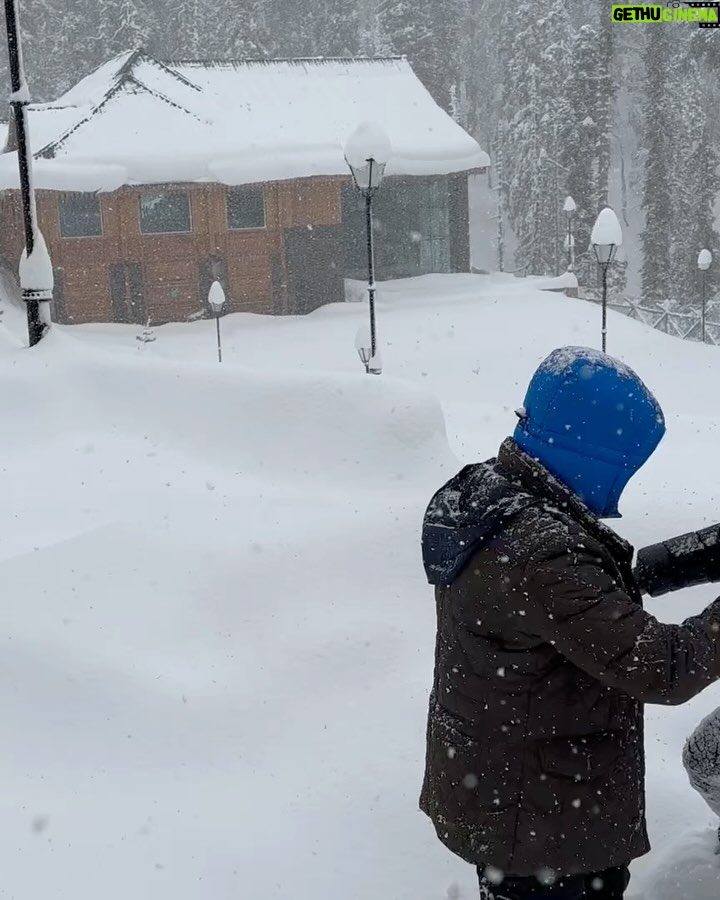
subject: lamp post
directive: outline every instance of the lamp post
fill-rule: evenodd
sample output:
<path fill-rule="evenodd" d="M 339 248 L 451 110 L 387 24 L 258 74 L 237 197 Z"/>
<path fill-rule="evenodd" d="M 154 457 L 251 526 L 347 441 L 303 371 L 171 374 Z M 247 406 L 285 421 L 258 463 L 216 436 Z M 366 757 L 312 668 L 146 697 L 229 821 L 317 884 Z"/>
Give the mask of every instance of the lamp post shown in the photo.
<path fill-rule="evenodd" d="M 713 259 L 711 251 L 707 249 L 702 249 L 699 254 L 697 262 L 698 268 L 701 272 L 702 284 L 702 301 L 701 316 L 702 338 L 703 343 L 706 343 L 706 322 L 707 300 L 707 273 L 712 263 Z"/>
<path fill-rule="evenodd" d="M 27 108 L 30 102 L 29 89 L 25 78 L 19 25 L 18 0 L 5 0 L 5 12 L 11 87 L 10 103 L 16 136 L 25 243 L 19 267 L 20 284 L 27 315 L 29 343 L 31 347 L 39 343 L 50 324 L 50 317 L 46 307 L 41 311 L 41 303 L 51 302 L 54 284 L 52 266 L 44 239 L 37 225 L 37 213 L 32 180 L 32 160 L 27 127 Z"/>
<path fill-rule="evenodd" d="M 371 374 L 381 374 L 382 368 L 377 346 L 375 305 L 376 291 L 373 222 L 373 200 L 381 186 L 386 168 L 391 152 L 390 142 L 382 127 L 374 123 L 368 122 L 360 125 L 351 136 L 345 147 L 345 159 L 350 169 L 355 187 L 362 195 L 365 201 L 366 226 L 367 232 L 368 288 L 370 319 L 370 358 L 366 365 L 366 373 Z"/>
<path fill-rule="evenodd" d="M 572 220 L 577 208 L 574 199 L 569 194 L 564 201 L 563 209 L 567 218 L 567 231 L 566 242 L 568 271 L 570 272 L 574 264 L 574 238 L 572 230 Z"/>
<path fill-rule="evenodd" d="M 358 355 L 365 369 L 366 373 L 369 373 L 370 362 L 372 358 L 371 343 L 371 336 L 370 331 L 367 326 L 361 326 L 356 335 L 355 344 Z"/>
<path fill-rule="evenodd" d="M 606 353 L 607 323 L 607 302 L 608 270 L 615 258 L 618 248 L 622 243 L 623 238 L 621 226 L 614 211 L 609 207 L 605 207 L 598 215 L 591 234 L 591 242 L 597 262 L 601 269 L 602 273 L 603 296 L 602 301 L 602 351 Z"/>
<path fill-rule="evenodd" d="M 222 351 L 220 321 L 221 315 L 226 302 L 226 295 L 219 281 L 214 281 L 209 292 L 209 304 L 215 315 L 216 320 L 218 360 L 222 364 Z"/>

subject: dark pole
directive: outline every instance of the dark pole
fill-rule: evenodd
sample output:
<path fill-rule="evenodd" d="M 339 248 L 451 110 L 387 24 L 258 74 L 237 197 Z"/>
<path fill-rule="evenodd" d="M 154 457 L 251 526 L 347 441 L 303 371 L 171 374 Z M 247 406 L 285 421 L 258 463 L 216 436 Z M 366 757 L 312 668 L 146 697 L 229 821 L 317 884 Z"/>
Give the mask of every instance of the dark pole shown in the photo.
<path fill-rule="evenodd" d="M 17 0 L 5 0 L 5 12 L 12 95 L 10 104 L 12 111 L 17 140 L 20 184 L 27 259 L 31 257 L 35 248 L 35 234 L 36 210 L 30 175 L 30 153 L 27 134 L 27 107 L 29 103 L 29 91 L 24 80 L 19 33 Z M 51 298 L 38 297 L 38 291 L 23 287 L 23 297 L 27 312 L 29 343 L 31 347 L 39 343 L 45 331 L 45 326 L 40 317 L 39 301 Z"/>
<path fill-rule="evenodd" d="M 373 192 L 372 188 L 369 188 L 366 194 L 366 212 L 367 234 L 368 266 L 368 285 L 370 316 L 371 356 L 371 361 L 375 360 L 376 352 L 376 330 L 375 307 L 375 297 L 376 293 L 375 274 L 374 243 L 372 210 Z"/>
<path fill-rule="evenodd" d="M 567 249 L 568 265 L 568 271 L 572 268 L 573 260 L 572 237 L 572 214 L 568 211 L 568 230 L 567 237 L 568 245 Z"/>
<path fill-rule="evenodd" d="M 218 359 L 221 364 L 222 362 L 222 351 L 221 340 L 220 317 L 219 311 L 216 315 L 217 342 L 218 348 Z"/>
<path fill-rule="evenodd" d="M 497 246 L 498 268 L 499 272 L 504 272 L 504 243 L 505 237 L 504 214 L 504 195 L 503 197 L 504 186 L 503 151 L 501 146 L 497 154 L 497 185 L 496 189 L 498 198 L 497 211 Z"/>
<path fill-rule="evenodd" d="M 702 273 L 702 339 L 703 343 L 706 343 L 706 313 L 707 299 L 706 282 L 707 274 L 705 270 Z"/>
<path fill-rule="evenodd" d="M 607 299 L 608 277 L 608 268 L 609 264 L 605 263 L 602 267 L 603 277 L 602 279 L 603 283 L 602 319 L 602 351 L 606 353 L 607 323 Z"/>

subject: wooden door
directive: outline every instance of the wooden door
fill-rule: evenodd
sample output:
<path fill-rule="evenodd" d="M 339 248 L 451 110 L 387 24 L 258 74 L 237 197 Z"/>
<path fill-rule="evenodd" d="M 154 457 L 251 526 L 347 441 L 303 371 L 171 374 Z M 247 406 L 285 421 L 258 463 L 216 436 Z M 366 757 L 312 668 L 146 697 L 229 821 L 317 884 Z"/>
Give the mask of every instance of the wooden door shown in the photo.
<path fill-rule="evenodd" d="M 288 284 L 288 314 L 306 314 L 325 304 L 344 301 L 344 283 L 341 270 L 343 248 L 342 241 L 342 227 L 335 225 L 289 228 L 285 232 L 285 243 Z"/>
<path fill-rule="evenodd" d="M 113 321 L 118 323 L 135 324 L 145 324 L 147 320 L 142 271 L 140 265 L 133 263 L 119 263 L 111 266 L 110 273 L 111 294 Z"/>

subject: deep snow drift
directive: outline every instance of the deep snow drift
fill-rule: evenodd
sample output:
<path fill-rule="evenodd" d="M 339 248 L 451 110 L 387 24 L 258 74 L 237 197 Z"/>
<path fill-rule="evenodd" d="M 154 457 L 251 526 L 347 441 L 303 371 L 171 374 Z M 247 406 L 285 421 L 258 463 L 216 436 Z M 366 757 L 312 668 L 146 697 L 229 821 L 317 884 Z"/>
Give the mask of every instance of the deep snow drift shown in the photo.
<path fill-rule="evenodd" d="M 448 894 L 475 898 L 474 872 L 441 848 L 416 806 L 422 769 L 425 705 L 431 678 L 434 608 L 419 558 L 421 514 L 431 492 L 463 461 L 490 456 L 513 427 L 526 383 L 538 361 L 559 344 L 599 345 L 600 310 L 509 277 L 433 276 L 382 287 L 377 316 L 386 375 L 368 378 L 355 355 L 354 338 L 366 315 L 365 303 L 332 306 L 300 320 L 236 315 L 223 321 L 225 364 L 217 365 L 213 322 L 157 328 L 154 344 L 137 344 L 137 328 L 98 325 L 58 330 L 34 352 L 23 348 L 21 314 L 7 305 L 0 329 L 0 497 L 0 575 L 3 611 L 0 861 L 5 896 L 116 900 L 157 897 L 190 900 L 256 897 L 301 900 L 441 900 Z M 716 349 L 670 339 L 620 316 L 610 315 L 608 350 L 633 366 L 656 392 L 668 416 L 668 437 L 627 491 L 618 530 L 638 545 L 720 520 L 717 466 L 720 357 Z M 649 820 L 656 851 L 633 867 L 632 900 L 716 900 L 720 889 L 720 858 L 714 855 L 715 818 L 688 784 L 680 759 L 684 739 L 720 701 L 718 687 L 682 708 L 648 710 Z M 659 617 L 677 621 L 697 611 L 717 593 L 711 585 L 650 602 Z"/>

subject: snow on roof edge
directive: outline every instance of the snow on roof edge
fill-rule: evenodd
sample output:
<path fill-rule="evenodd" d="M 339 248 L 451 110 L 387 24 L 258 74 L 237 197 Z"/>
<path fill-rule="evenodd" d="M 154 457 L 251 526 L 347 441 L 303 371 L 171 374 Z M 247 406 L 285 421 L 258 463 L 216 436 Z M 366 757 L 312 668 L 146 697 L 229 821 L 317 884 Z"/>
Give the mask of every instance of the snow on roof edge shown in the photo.
<path fill-rule="evenodd" d="M 319 156 L 310 172 L 307 158 L 302 154 L 270 157 L 261 151 L 252 156 L 215 159 L 208 161 L 201 175 L 194 159 L 175 158 L 171 163 L 167 159 L 145 160 L 142 174 L 134 170 L 130 163 L 99 163 L 90 159 L 68 162 L 52 159 L 37 159 L 33 167 L 34 183 L 37 190 L 69 192 L 112 192 L 124 187 L 136 187 L 145 185 L 214 183 L 229 186 L 276 182 L 325 177 L 351 177 L 348 168 L 337 160 L 336 148 L 329 147 Z M 431 175 L 442 176 L 463 173 L 486 167 L 484 150 L 473 156 L 459 158 L 443 166 L 433 165 Z M 427 163 L 420 159 L 394 157 L 386 170 L 387 177 L 428 177 Z M 19 190 L 17 153 L 0 154 L 0 190 Z"/>
<path fill-rule="evenodd" d="M 394 152 L 387 169 L 389 175 L 428 176 L 486 169 L 491 161 L 475 140 L 435 102 L 404 56 L 366 57 L 316 57 L 283 59 L 158 61 L 142 50 L 118 55 L 85 78 L 56 101 L 29 108 L 38 188 L 49 190 L 116 190 L 122 171 L 127 185 L 221 181 L 228 184 L 280 181 L 309 177 L 348 175 L 343 150 L 349 124 L 348 110 L 379 109 L 392 132 Z M 0 189 L 18 187 L 14 167 L 0 157 Z M 296 67 L 304 71 L 303 86 L 290 71 Z"/>

